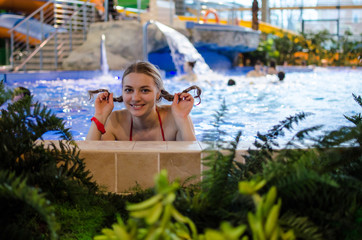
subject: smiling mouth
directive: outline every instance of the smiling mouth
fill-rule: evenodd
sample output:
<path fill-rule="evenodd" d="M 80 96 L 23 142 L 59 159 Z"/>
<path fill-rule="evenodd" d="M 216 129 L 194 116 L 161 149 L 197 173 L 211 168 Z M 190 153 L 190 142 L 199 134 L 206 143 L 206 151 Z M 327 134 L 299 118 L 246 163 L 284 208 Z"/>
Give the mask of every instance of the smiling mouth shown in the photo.
<path fill-rule="evenodd" d="M 146 104 L 130 104 L 131 107 L 136 110 L 140 109 Z"/>

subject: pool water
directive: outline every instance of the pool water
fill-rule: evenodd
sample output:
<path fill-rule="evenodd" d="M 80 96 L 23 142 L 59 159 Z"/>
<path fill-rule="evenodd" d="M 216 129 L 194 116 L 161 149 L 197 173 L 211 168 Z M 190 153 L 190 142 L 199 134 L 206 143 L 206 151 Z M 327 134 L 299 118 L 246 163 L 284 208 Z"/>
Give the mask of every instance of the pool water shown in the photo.
<path fill-rule="evenodd" d="M 241 141 L 246 148 L 253 142 L 258 131 L 264 133 L 285 118 L 300 112 L 313 113 L 296 128 L 300 129 L 317 125 L 324 125 L 323 130 L 332 130 L 342 126 L 351 124 L 342 115 L 351 115 L 360 112 L 360 106 L 353 100 L 352 93 L 362 96 L 361 79 L 362 69 L 322 69 L 306 72 L 288 72 L 283 82 L 278 82 L 275 77 L 255 78 L 246 78 L 244 74 L 233 72 L 226 74 L 212 74 L 200 77 L 200 82 L 196 83 L 203 89 L 201 104 L 194 107 L 191 114 L 195 127 L 197 140 L 202 141 L 206 134 L 210 134 L 213 130 L 212 122 L 214 119 L 213 114 L 220 109 L 221 104 L 224 100 L 228 109 L 221 128 L 229 134 L 222 139 L 231 141 L 238 131 L 242 131 Z M 87 90 L 102 88 L 110 89 L 118 97 L 121 93 L 121 79 L 110 76 L 103 76 L 95 79 L 84 79 L 42 80 L 19 82 L 14 82 L 11 87 L 22 86 L 29 88 L 34 96 L 34 99 L 41 102 L 66 121 L 66 126 L 70 128 L 75 140 L 84 140 L 91 123 L 90 119 L 94 113 L 94 105 L 87 95 Z M 176 82 L 173 77 L 164 80 L 166 90 L 171 93 L 180 92 L 192 84 L 185 82 Z M 227 86 L 227 81 L 231 78 L 236 81 L 236 86 Z M 123 104 L 115 102 L 115 110 L 124 108 Z M 50 134 L 44 137 L 50 140 L 57 138 Z M 170 104 L 168 101 L 161 104 Z"/>

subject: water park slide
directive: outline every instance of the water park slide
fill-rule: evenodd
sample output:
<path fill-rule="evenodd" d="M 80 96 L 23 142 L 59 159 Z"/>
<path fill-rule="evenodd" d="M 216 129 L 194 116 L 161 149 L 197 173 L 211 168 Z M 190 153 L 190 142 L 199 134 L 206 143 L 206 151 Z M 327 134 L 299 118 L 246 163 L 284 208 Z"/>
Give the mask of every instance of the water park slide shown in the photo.
<path fill-rule="evenodd" d="M 19 27 L 15 33 L 15 37 L 22 39 L 23 42 L 27 41 L 27 33 L 29 37 L 29 42 L 32 46 L 40 43 L 40 40 L 44 39 L 48 37 L 50 33 L 54 32 L 56 29 L 52 26 L 44 24 L 34 19 L 30 19 L 28 24 L 23 24 Z M 18 15 L 12 14 L 0 14 L 0 38 L 10 38 L 10 34 L 11 33 L 7 32 L 26 17 Z M 57 31 L 67 31 L 65 30 L 59 29 Z M 26 29 L 28 25 L 29 29 Z M 41 33 L 42 33 L 43 31 L 43 37 Z"/>
<path fill-rule="evenodd" d="M 279 27 L 263 22 L 259 21 L 259 30 L 264 33 L 270 34 L 274 34 L 280 37 L 283 37 L 286 33 L 289 37 L 290 35 L 294 36 L 299 34 L 297 33 L 289 30 L 283 29 Z M 179 19 L 183 21 L 192 21 L 197 22 L 197 18 L 192 16 L 178 16 Z M 239 22 L 239 26 L 251 28 L 253 26 L 252 25 L 251 21 L 247 21 L 241 20 Z M 225 20 L 220 20 L 218 24 L 225 25 L 229 23 Z M 216 23 L 215 19 L 209 18 L 211 19 L 207 19 L 208 24 L 209 23 Z"/>
<path fill-rule="evenodd" d="M 48 1 L 46 0 L 0 0 L 0 9 L 21 12 L 28 14 L 30 14 L 39 8 Z"/>
<path fill-rule="evenodd" d="M 25 13 L 30 14 L 39 8 L 49 0 L 0 0 L 0 9 L 15 11 L 21 12 Z M 90 2 L 94 3 L 97 9 L 103 13 L 104 11 L 104 0 L 90 0 Z M 81 1 L 85 1 L 87 0 L 83 0 Z"/>
<path fill-rule="evenodd" d="M 27 41 L 26 36 L 28 32 L 29 35 L 29 44 L 34 45 L 39 44 L 41 39 L 45 39 L 49 34 L 55 30 L 55 28 L 49 25 L 43 25 L 38 21 L 34 19 L 30 19 L 29 24 L 29 31 L 26 24 L 21 25 L 17 30 L 15 37 L 24 41 Z M 30 14 L 39 8 L 49 0 L 0 0 L 0 9 L 26 13 L 26 14 Z M 10 34 L 8 31 L 25 18 L 24 16 L 12 14 L 0 14 L 0 38 L 10 38 Z M 95 3 L 96 7 L 99 11 L 104 11 L 103 4 L 103 0 L 91 0 L 91 2 Z M 41 35 L 41 31 L 43 31 L 43 38 Z"/>

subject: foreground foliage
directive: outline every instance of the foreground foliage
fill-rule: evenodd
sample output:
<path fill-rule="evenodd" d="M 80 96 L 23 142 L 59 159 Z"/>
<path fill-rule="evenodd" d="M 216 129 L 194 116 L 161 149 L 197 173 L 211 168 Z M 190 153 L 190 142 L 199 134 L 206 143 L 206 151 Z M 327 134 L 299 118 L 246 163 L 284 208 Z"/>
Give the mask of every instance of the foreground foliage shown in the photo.
<path fill-rule="evenodd" d="M 323 126 L 318 126 L 296 132 L 290 141 L 283 146 L 277 140 L 309 116 L 303 112 L 282 121 L 265 134 L 259 133 L 253 147 L 243 157 L 245 162 L 238 161 L 237 145 L 241 137 L 240 132 L 230 144 L 222 143 L 224 133 L 220 127 L 227 111 L 225 102 L 215 116 L 215 130 L 208 138 L 211 144 L 203 163 L 209 170 L 204 172 L 203 181 L 199 184 L 184 187 L 177 182 L 169 183 L 165 171 L 158 175 L 154 189 L 136 191 L 132 194 L 125 196 L 103 193 L 92 179 L 80 156 L 80 152 L 63 122 L 39 103 L 33 103 L 31 96 L 15 103 L 9 103 L 6 109 L 1 110 L 0 125 L 0 156 L 0 239 L 92 239 L 179 239 L 341 239 L 358 240 L 362 234 L 362 118 L 361 113 L 346 117 L 350 124 L 320 136 L 313 134 Z M 52 130 L 63 140 L 47 146 L 41 141 L 43 134 Z M 12 93 L 0 85 L 0 105 L 7 103 Z M 353 95 L 354 100 L 362 107 L 361 97 Z"/>
<path fill-rule="evenodd" d="M 300 113 L 285 119 L 265 134 L 258 133 L 258 137 L 254 144 L 255 149 L 248 150 L 244 163 L 235 161 L 237 154 L 236 148 L 241 134 L 227 147 L 221 142 L 212 142 L 210 150 L 205 162 L 208 168 L 200 185 L 177 190 L 177 195 L 169 198 L 165 195 L 159 195 L 162 190 L 158 182 L 158 194 L 142 203 L 128 207 L 132 218 L 125 223 L 120 219 L 111 229 L 104 229 L 103 234 L 94 238 L 98 240 L 103 239 L 134 239 L 306 239 L 359 239 L 362 233 L 362 151 L 361 147 L 362 133 L 362 118 L 360 113 L 346 118 L 352 124 L 316 137 L 313 133 L 323 126 L 312 127 L 298 132 L 282 148 L 276 139 L 287 131 L 293 131 L 294 126 L 306 118 L 310 114 Z M 214 126 L 219 126 L 225 116 L 226 107 L 224 103 L 215 116 Z M 362 107 L 361 97 L 353 95 L 356 102 Z M 165 209 L 177 209 L 177 215 Z M 171 191 L 177 187 L 165 187 Z M 158 176 L 162 179 L 166 176 Z M 122 233 L 127 235 L 117 235 Z"/>
<path fill-rule="evenodd" d="M 125 200 L 119 199 L 111 194 L 103 194 L 86 169 L 78 148 L 72 138 L 69 129 L 65 128 L 63 120 L 57 117 L 38 102 L 34 103 L 31 96 L 27 96 L 16 102 L 10 102 L 13 93 L 5 88 L 4 84 L 0 82 L 0 103 L 2 107 L 0 119 L 0 217 L 0 239 L 90 239 L 103 227 L 115 220 L 114 212 L 125 204 Z M 42 136 L 48 132 L 54 132 L 62 140 L 47 146 L 42 140 Z"/>

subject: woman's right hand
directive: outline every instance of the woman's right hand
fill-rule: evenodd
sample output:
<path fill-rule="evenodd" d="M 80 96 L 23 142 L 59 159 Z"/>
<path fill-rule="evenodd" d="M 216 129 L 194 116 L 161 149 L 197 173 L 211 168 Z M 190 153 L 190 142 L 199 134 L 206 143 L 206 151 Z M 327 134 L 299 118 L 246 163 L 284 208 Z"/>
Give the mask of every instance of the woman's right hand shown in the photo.
<path fill-rule="evenodd" d="M 101 123 L 105 124 L 106 121 L 108 117 L 111 113 L 114 107 L 113 97 L 113 93 L 104 92 L 99 94 L 95 100 L 95 115 L 94 115 Z"/>

